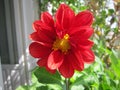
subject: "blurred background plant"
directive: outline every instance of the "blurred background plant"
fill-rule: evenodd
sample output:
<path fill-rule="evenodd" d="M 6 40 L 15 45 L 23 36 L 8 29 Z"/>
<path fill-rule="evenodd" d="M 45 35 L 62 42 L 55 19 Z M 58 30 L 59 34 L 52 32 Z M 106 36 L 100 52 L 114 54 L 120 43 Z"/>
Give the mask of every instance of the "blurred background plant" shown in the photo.
<path fill-rule="evenodd" d="M 54 14 L 58 7 L 60 3 L 64 3 L 63 2 L 67 4 L 77 13 L 84 10 L 89 10 L 93 13 L 94 17 L 94 21 L 93 26 L 94 30 L 94 34 L 91 39 L 94 40 L 94 45 L 93 49 L 96 56 L 95 61 L 93 64 L 85 66 L 85 70 L 81 72 L 76 72 L 69 82 L 70 88 L 70 90 L 120 90 L 120 0 L 39 0 L 39 13 L 41 13 L 45 11 L 49 11 L 52 14 Z M 58 74 L 58 72 L 54 75 L 52 75 L 47 72 L 42 68 L 40 68 L 36 67 L 32 72 L 32 85 L 28 86 L 21 86 L 16 90 L 62 90 L 65 88 L 64 81 L 65 79 Z"/>

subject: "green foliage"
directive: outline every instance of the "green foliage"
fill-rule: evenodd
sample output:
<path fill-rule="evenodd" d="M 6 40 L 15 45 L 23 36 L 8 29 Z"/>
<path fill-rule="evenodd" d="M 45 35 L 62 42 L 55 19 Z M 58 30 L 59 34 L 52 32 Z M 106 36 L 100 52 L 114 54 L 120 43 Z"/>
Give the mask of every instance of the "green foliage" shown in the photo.
<path fill-rule="evenodd" d="M 52 74 L 46 71 L 46 69 L 42 68 L 36 68 L 33 72 L 38 79 L 38 80 L 40 83 L 49 84 L 56 84 L 61 85 L 62 83 L 61 84 L 62 80 L 61 82 L 61 77 L 59 73 L 57 72 L 54 74 Z M 44 79 L 43 80 L 43 78 L 44 78 Z"/>
<path fill-rule="evenodd" d="M 47 69 L 43 68 L 36 67 L 32 72 L 32 85 L 21 86 L 16 89 L 17 90 L 62 90 L 62 89 L 64 86 L 63 81 L 59 73 L 57 72 L 53 74 L 52 74 L 45 70 Z"/>

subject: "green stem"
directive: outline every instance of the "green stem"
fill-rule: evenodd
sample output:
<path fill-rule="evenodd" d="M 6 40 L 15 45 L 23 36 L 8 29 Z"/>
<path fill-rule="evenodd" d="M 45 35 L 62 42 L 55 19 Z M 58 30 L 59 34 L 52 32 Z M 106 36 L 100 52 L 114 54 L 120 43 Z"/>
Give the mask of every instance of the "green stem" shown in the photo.
<path fill-rule="evenodd" d="M 69 79 L 67 77 L 65 80 L 66 88 L 66 90 L 69 90 Z"/>

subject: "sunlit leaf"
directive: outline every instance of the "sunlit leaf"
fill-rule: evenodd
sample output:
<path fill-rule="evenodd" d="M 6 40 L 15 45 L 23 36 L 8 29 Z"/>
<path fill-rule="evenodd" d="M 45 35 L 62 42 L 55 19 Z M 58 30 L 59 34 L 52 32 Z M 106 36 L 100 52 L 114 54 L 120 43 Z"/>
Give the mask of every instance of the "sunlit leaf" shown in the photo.
<path fill-rule="evenodd" d="M 34 71 L 33 72 L 37 78 L 39 82 L 39 83 L 48 84 L 57 84 L 62 86 L 62 80 L 60 75 L 57 71 L 55 74 L 52 74 L 45 70 L 47 69 L 43 68 L 36 67 Z"/>

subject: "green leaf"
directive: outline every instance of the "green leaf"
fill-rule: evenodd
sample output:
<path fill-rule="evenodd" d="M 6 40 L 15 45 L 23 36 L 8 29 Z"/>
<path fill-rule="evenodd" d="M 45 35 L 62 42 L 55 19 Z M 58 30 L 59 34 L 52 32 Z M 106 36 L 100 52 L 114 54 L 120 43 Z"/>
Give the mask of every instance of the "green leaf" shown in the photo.
<path fill-rule="evenodd" d="M 34 71 L 33 72 L 37 78 L 39 82 L 39 83 L 46 84 L 57 84 L 61 86 L 62 86 L 62 80 L 60 75 L 57 71 L 55 74 L 52 74 L 45 70 L 47 69 L 43 68 L 36 67 Z"/>
<path fill-rule="evenodd" d="M 27 90 L 29 88 L 26 86 L 20 86 L 15 90 Z"/>
<path fill-rule="evenodd" d="M 110 15 L 114 13 L 114 9 L 108 9 Z"/>
<path fill-rule="evenodd" d="M 101 15 L 104 16 L 106 15 L 106 11 L 104 10 L 102 10 Z"/>
<path fill-rule="evenodd" d="M 56 84 L 48 84 L 48 89 L 43 89 L 46 90 L 64 90 L 62 86 L 61 88 L 60 85 Z"/>
<path fill-rule="evenodd" d="M 79 85 L 75 85 L 71 87 L 71 90 L 85 90 L 84 86 L 80 84 Z"/>
<path fill-rule="evenodd" d="M 99 90 L 112 90 L 112 88 L 110 84 L 110 80 L 108 76 L 106 75 L 102 75 L 101 77 L 101 81 L 99 87 L 100 85 Z"/>
<path fill-rule="evenodd" d="M 85 90 L 86 89 L 86 90 L 90 90 L 91 86 L 93 88 L 97 88 L 98 86 L 98 82 L 99 84 L 97 76 L 93 73 L 90 73 L 87 75 L 83 73 L 82 72 L 83 75 L 77 78 L 75 82 L 71 85 L 71 90 L 79 90 L 77 87 L 77 86 L 82 88 L 81 89 L 81 90 Z M 75 88 L 77 89 L 72 89 Z M 84 88 L 85 88 L 85 89 L 84 89 Z"/>
<path fill-rule="evenodd" d="M 39 86 L 41 87 L 36 87 L 36 90 L 48 90 L 48 86 Z"/>
<path fill-rule="evenodd" d="M 36 90 L 36 86 L 34 85 L 28 86 L 30 85 L 22 85 L 24 86 L 20 86 L 15 90 Z"/>
<path fill-rule="evenodd" d="M 117 54 L 113 49 L 112 51 L 112 55 L 111 53 L 110 58 L 112 63 L 112 67 L 115 73 L 115 75 L 118 76 L 116 77 L 120 79 L 120 69 L 119 71 L 120 67 L 120 61 L 118 57 L 117 58 Z"/>
<path fill-rule="evenodd" d="M 103 64 L 101 59 L 100 58 L 96 56 L 95 58 L 95 62 L 93 68 L 94 72 L 103 72 L 104 70 Z"/>

